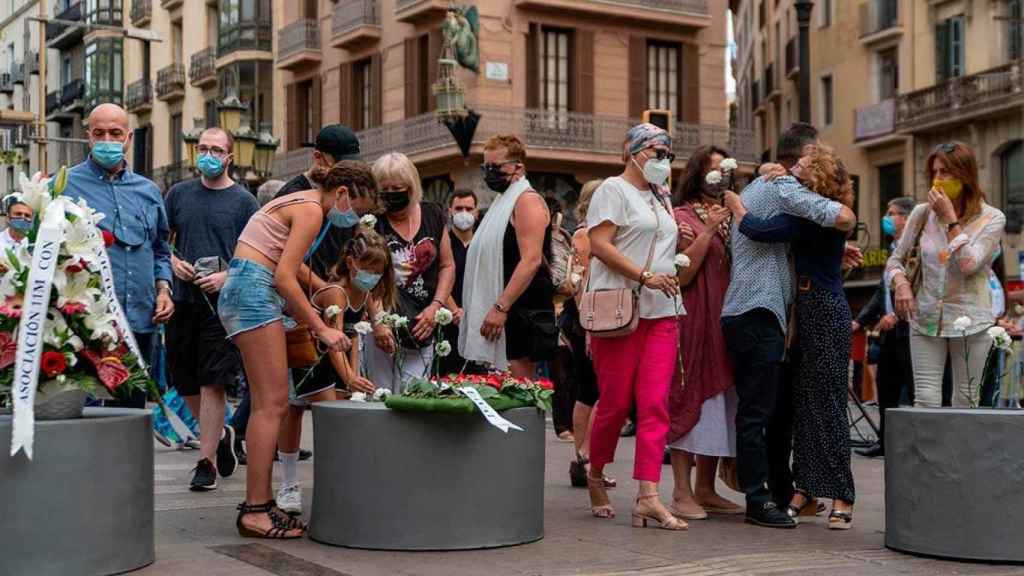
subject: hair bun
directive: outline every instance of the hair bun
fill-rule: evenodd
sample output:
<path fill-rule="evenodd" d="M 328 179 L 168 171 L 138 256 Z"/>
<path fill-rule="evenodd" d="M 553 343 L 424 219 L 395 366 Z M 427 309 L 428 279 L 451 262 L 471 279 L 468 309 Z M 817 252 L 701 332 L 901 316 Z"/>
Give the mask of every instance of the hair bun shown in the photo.
<path fill-rule="evenodd" d="M 320 187 L 323 187 L 330 172 L 330 169 L 317 165 L 312 168 L 308 175 L 310 182 Z"/>

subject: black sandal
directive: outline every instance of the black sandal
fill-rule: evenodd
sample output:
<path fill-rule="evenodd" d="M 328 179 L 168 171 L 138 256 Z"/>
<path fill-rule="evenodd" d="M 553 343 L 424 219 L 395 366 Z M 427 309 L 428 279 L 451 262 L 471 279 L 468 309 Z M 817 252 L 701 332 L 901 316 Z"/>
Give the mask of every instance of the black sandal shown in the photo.
<path fill-rule="evenodd" d="M 852 512 L 836 511 L 838 510 L 833 509 L 828 516 L 828 529 L 845 530 L 852 528 Z"/>
<path fill-rule="evenodd" d="M 289 515 L 278 507 L 273 499 L 261 505 L 249 505 L 244 502 L 238 505 L 239 514 L 235 523 L 240 536 L 246 537 L 272 539 L 288 539 L 301 538 L 307 528 L 305 524 Z M 273 524 L 265 533 L 242 525 L 242 517 L 249 514 L 266 514 Z M 301 534 L 293 535 L 288 534 L 295 530 L 300 530 Z"/>
<path fill-rule="evenodd" d="M 815 515 L 818 503 L 807 492 L 798 489 L 794 491 L 794 495 L 800 495 L 804 501 L 801 507 L 794 506 L 791 498 L 791 503 L 787 506 L 786 511 L 787 515 L 791 518 L 796 518 L 803 515 Z M 806 511 L 812 504 L 815 508 L 815 513 L 808 514 Z"/>
<path fill-rule="evenodd" d="M 584 488 L 588 486 L 587 475 L 587 466 L 589 463 L 589 459 L 576 452 L 576 460 L 571 462 L 569 471 L 571 486 L 578 488 Z M 604 475 L 603 480 L 605 488 L 613 488 L 617 486 L 617 481 Z"/>

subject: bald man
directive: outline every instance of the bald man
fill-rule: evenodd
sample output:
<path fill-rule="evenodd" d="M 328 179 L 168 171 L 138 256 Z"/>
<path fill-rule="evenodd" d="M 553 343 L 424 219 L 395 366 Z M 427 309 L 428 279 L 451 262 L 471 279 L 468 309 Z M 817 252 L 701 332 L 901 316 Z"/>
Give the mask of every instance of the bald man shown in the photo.
<path fill-rule="evenodd" d="M 91 207 L 107 215 L 99 224 L 100 228 L 113 234 L 114 242 L 108 249 L 117 296 L 145 359 L 148 364 L 154 348 L 157 325 L 165 322 L 173 315 L 171 252 L 168 241 L 169 226 L 160 189 L 151 181 L 133 172 L 124 157 L 132 139 L 128 117 L 124 109 L 114 104 L 102 104 L 93 109 L 87 121 L 90 153 L 85 161 L 69 170 L 66 195 L 74 199 L 84 198 Z M 143 392 L 130 399 L 128 405 L 144 407 L 145 397 Z"/>

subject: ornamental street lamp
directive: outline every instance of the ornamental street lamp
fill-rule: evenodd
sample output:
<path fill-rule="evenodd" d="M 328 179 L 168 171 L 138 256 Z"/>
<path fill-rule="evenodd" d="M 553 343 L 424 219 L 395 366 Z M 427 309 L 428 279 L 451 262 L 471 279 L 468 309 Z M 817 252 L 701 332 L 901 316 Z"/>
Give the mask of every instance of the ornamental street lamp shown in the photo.
<path fill-rule="evenodd" d="M 200 137 L 203 131 L 201 127 L 203 123 L 201 119 L 194 119 L 193 129 L 183 131 L 183 139 L 186 145 L 187 158 L 188 168 L 194 169 L 198 160 L 197 149 Z"/>
<path fill-rule="evenodd" d="M 242 119 L 243 114 L 247 112 L 248 108 L 238 97 L 233 91 L 219 104 L 218 111 L 221 128 L 232 134 L 241 127 Z"/>
<path fill-rule="evenodd" d="M 268 177 L 271 172 L 274 156 L 280 143 L 280 139 L 275 138 L 268 130 L 261 130 L 256 144 L 254 156 L 254 172 L 261 177 Z"/>

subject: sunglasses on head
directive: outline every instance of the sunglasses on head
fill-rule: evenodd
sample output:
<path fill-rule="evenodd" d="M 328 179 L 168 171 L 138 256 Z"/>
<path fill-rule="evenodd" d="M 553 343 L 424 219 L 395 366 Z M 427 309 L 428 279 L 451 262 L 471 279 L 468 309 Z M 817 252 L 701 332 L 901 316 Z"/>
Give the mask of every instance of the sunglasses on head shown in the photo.
<path fill-rule="evenodd" d="M 939 144 L 935 148 L 935 152 L 946 154 L 950 154 L 956 151 L 957 147 L 957 144 L 951 142 Z"/>

